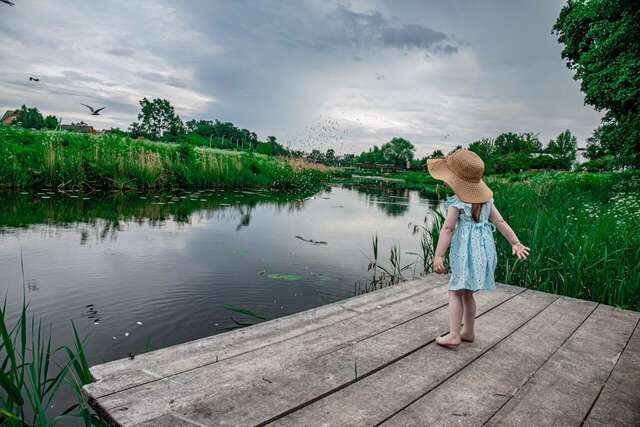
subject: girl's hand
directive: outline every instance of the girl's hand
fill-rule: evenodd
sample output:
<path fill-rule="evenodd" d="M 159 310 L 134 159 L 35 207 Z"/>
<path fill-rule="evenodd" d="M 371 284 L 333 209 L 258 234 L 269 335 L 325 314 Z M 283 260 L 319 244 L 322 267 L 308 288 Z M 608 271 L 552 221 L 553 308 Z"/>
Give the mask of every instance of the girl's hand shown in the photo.
<path fill-rule="evenodd" d="M 440 274 L 445 273 L 444 260 L 445 259 L 441 256 L 435 256 L 434 259 L 434 269 L 436 273 Z"/>
<path fill-rule="evenodd" d="M 518 259 L 523 260 L 527 259 L 529 255 L 530 248 L 525 246 L 520 242 L 515 243 L 517 244 L 512 245 L 512 254 L 518 258 Z"/>

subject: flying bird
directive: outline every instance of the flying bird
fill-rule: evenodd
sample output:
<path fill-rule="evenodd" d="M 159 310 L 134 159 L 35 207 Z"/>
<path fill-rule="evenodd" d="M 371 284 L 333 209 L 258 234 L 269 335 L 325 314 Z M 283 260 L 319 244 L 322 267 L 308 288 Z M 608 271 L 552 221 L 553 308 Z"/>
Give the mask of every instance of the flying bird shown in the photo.
<path fill-rule="evenodd" d="M 41 81 L 39 80 L 41 79 L 37 78 L 30 76 L 29 79 L 29 81 L 34 81 L 36 82 Z M 0 1 L 4 1 L 5 0 L 0 0 Z"/>
<path fill-rule="evenodd" d="M 13 1 L 5 0 L 0 0 L 2 2 L 11 6 L 13 6 L 16 4 L 12 2 Z"/>
<path fill-rule="evenodd" d="M 92 115 L 99 115 L 99 112 L 105 108 L 107 107 L 98 108 L 100 109 L 95 109 L 91 106 L 82 103 L 80 104 L 86 107 L 90 110 Z"/>

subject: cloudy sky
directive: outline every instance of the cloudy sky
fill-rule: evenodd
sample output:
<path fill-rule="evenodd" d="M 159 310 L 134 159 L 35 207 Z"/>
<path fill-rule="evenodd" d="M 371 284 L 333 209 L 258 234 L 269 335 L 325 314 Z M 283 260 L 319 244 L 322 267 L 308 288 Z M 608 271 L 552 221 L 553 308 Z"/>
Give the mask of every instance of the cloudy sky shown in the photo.
<path fill-rule="evenodd" d="M 563 2 L 559 0 L 446 1 L 432 0 L 254 0 L 202 1 L 126 0 L 15 0 L 16 6 L 0 5 L 0 109 L 14 108 L 24 104 L 37 106 L 45 113 L 58 115 L 65 122 L 83 120 L 99 128 L 126 127 L 136 118 L 141 97 L 169 98 L 182 118 L 221 119 L 256 131 L 261 139 L 274 134 L 282 143 L 297 148 L 333 148 L 340 152 L 356 152 L 399 135 L 413 141 L 421 155 L 438 148 L 445 149 L 505 131 L 537 131 L 544 142 L 568 127 L 577 135 L 581 146 L 599 122 L 600 114 L 583 105 L 582 93 L 560 56 L 561 47 L 550 31 Z M 107 107 L 100 117 L 89 116 L 81 103 Z M 28 82 L 30 75 L 40 77 L 40 82 Z"/>

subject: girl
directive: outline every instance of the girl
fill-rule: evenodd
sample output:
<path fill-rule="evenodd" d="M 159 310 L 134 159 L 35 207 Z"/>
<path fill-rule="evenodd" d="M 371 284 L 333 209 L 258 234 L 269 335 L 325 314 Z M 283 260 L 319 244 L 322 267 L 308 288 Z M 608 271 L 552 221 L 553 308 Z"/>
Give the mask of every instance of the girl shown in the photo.
<path fill-rule="evenodd" d="M 447 213 L 437 244 L 434 260 L 434 268 L 437 273 L 445 273 L 444 256 L 451 243 L 449 258 L 451 270 L 449 284 L 449 334 L 436 338 L 436 344 L 452 348 L 458 346 L 461 341 L 473 342 L 476 307 L 474 296 L 474 291 L 495 289 L 494 274 L 497 256 L 492 232 L 497 228 L 512 246 L 512 252 L 518 259 L 525 260 L 529 254 L 529 248 L 524 246 L 493 204 L 492 191 L 482 180 L 484 164 L 480 157 L 467 149 L 460 149 L 444 158 L 431 159 L 426 162 L 429 173 L 435 178 L 443 181 L 456 193 L 446 201 Z"/>

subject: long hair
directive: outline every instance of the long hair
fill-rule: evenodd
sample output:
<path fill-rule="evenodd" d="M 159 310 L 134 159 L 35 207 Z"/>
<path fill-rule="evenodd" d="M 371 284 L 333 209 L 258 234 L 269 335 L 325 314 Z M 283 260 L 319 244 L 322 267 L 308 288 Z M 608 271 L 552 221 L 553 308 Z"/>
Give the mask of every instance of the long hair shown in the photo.
<path fill-rule="evenodd" d="M 473 219 L 476 223 L 480 222 L 480 217 L 481 209 L 483 204 L 481 203 L 473 203 L 472 206 L 472 215 Z"/>

